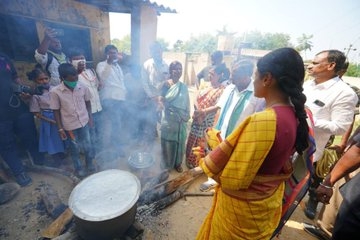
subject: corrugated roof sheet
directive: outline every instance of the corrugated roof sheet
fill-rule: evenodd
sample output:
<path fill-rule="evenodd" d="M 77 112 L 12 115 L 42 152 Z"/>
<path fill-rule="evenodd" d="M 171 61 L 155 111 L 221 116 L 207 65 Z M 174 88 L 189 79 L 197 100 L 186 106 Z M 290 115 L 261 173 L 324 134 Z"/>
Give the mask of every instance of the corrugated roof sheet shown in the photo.
<path fill-rule="evenodd" d="M 177 13 L 175 9 L 172 9 L 161 4 L 160 5 L 155 2 L 156 1 L 144 0 L 74 0 L 76 1 L 95 6 L 99 8 L 101 10 L 105 12 L 112 12 L 127 13 L 131 13 L 131 10 L 134 5 L 146 5 L 151 7 L 155 9 L 159 15 L 162 13 Z"/>
<path fill-rule="evenodd" d="M 174 9 L 169 8 L 171 7 L 166 7 L 162 4 L 158 5 L 155 1 L 145 0 L 141 0 L 143 3 L 148 4 L 153 7 L 159 12 L 159 11 L 163 13 L 176 13 L 178 12 Z"/>

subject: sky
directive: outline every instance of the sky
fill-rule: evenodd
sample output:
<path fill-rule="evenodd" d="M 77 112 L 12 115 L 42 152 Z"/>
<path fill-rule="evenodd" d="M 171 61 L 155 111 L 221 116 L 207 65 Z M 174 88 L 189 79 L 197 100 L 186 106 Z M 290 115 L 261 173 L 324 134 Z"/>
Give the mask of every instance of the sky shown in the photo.
<path fill-rule="evenodd" d="M 317 52 L 327 49 L 337 49 L 346 52 L 350 49 L 348 55 L 350 62 L 360 62 L 360 0 L 354 0 L 235 0 L 150 0 L 176 10 L 177 14 L 163 13 L 158 17 L 158 38 L 163 38 L 172 45 L 178 39 L 185 41 L 191 37 L 206 33 L 215 34 L 226 25 L 228 31 L 238 33 L 234 36 L 240 36 L 244 33 L 252 31 L 259 31 L 263 33 L 280 33 L 289 34 L 293 45 L 297 46 L 297 38 L 304 34 L 314 36 L 311 40 L 313 44 L 313 50 L 307 53 L 307 58 L 311 59 Z M 111 38 L 121 38 L 130 33 L 130 14 L 110 14 Z M 120 28 L 112 25 L 119 26 L 119 22 L 123 23 Z"/>

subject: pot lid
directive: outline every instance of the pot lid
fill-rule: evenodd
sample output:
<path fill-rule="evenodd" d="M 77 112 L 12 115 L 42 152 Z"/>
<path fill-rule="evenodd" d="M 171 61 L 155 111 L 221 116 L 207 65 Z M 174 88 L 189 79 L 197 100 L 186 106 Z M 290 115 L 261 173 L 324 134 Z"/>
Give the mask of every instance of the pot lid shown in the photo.
<path fill-rule="evenodd" d="M 135 168 L 140 169 L 147 168 L 151 167 L 154 163 L 155 162 L 154 159 L 151 154 L 147 152 L 142 152 L 138 151 L 131 154 L 128 160 L 129 165 Z"/>
<path fill-rule="evenodd" d="M 69 198 L 69 207 L 76 216 L 84 220 L 93 221 L 100 221 L 112 219 L 125 213 L 135 205 L 139 197 L 141 185 L 137 177 L 131 173 L 123 170 L 111 169 L 112 170 L 107 170 L 91 175 L 80 182 L 72 191 Z"/>

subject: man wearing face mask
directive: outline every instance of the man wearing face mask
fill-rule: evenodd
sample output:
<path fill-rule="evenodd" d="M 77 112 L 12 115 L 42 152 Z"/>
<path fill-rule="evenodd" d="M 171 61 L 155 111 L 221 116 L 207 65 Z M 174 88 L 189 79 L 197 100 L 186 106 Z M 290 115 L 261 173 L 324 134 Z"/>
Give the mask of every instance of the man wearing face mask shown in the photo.
<path fill-rule="evenodd" d="M 64 140 L 69 138 L 70 148 L 70 152 L 76 174 L 80 177 L 84 177 L 89 173 L 93 173 L 95 171 L 95 167 L 93 163 L 93 151 L 91 150 L 91 146 L 89 128 L 92 124 L 91 103 L 91 94 L 88 88 L 82 84 L 78 82 L 78 71 L 71 65 L 73 64 L 66 63 L 59 65 L 59 72 L 62 82 L 57 86 L 50 90 L 50 107 L 54 112 L 56 122 L 60 136 Z M 86 170 L 83 166 L 80 159 L 80 146 L 84 149 L 85 155 L 85 161 L 88 172 Z"/>
<path fill-rule="evenodd" d="M 35 51 L 35 58 L 38 63 L 47 71 L 50 76 L 50 85 L 55 86 L 60 83 L 60 79 L 59 75 L 58 68 L 61 63 L 66 63 L 66 55 L 62 51 L 62 46 L 60 41 L 57 37 L 62 34 L 51 28 L 46 28 L 44 33 L 44 37 L 40 45 Z"/>
<path fill-rule="evenodd" d="M 100 102 L 100 98 L 99 94 L 100 84 L 94 69 L 87 68 L 86 63 L 85 55 L 83 50 L 78 48 L 70 48 L 68 55 L 70 63 L 77 69 L 78 75 L 78 81 L 84 85 L 89 89 L 92 96 L 91 100 L 91 110 L 93 121 L 93 126 L 90 127 L 90 135 L 92 146 L 94 146 L 95 152 L 99 151 L 100 136 L 100 132 L 101 116 L 102 106 Z"/>
<path fill-rule="evenodd" d="M 123 125 L 124 117 L 123 115 L 125 107 L 124 103 L 126 96 L 126 91 L 123 72 L 118 62 L 119 60 L 118 49 L 113 45 L 106 45 L 105 50 L 106 60 L 98 63 L 96 69 L 102 87 L 100 91 L 100 98 L 103 109 L 102 117 L 103 129 L 103 145 L 110 148 L 113 143 L 118 144 L 123 142 L 120 132 Z M 124 154 L 121 148 L 119 150 L 120 155 Z"/>

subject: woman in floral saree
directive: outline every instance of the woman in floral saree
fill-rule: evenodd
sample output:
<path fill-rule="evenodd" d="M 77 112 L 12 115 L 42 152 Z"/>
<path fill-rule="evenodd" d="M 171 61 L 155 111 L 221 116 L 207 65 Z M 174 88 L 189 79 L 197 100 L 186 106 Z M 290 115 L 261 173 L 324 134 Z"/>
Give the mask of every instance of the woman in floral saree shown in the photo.
<path fill-rule="evenodd" d="M 199 165 L 196 156 L 193 154 L 192 149 L 194 147 L 201 146 L 203 147 L 205 139 L 204 138 L 204 132 L 208 127 L 213 127 L 216 116 L 217 111 L 219 108 L 216 104 L 221 95 L 222 94 L 226 84 L 222 84 L 228 80 L 223 78 L 224 67 L 214 67 L 209 70 L 209 77 L 211 86 L 205 89 L 200 90 L 196 99 L 192 125 L 187 142 L 186 149 L 186 164 L 189 168 L 193 168 Z"/>

